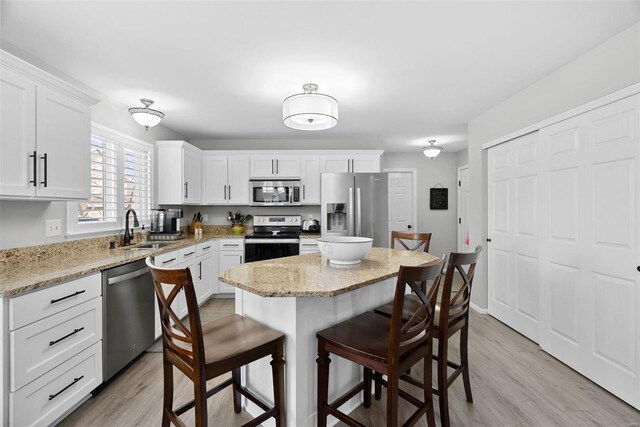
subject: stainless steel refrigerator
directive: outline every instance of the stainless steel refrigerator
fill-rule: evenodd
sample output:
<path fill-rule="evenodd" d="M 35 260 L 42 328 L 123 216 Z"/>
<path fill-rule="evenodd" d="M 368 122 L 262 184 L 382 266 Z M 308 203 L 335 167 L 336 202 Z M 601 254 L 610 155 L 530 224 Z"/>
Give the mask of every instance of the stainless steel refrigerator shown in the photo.
<path fill-rule="evenodd" d="M 389 247 L 388 218 L 388 177 L 386 173 L 323 173 L 321 180 L 321 228 L 322 236 L 355 236 L 370 237 L 374 239 L 373 246 L 378 247 Z"/>

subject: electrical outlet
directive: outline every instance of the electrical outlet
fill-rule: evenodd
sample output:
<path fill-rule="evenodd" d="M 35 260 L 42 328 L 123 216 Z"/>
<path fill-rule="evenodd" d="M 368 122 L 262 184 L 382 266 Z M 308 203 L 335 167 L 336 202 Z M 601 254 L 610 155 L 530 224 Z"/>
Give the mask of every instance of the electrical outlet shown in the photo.
<path fill-rule="evenodd" d="M 59 236 L 62 234 L 61 227 L 61 219 L 55 219 L 51 220 L 46 220 L 45 223 L 45 233 L 46 237 L 50 237 Z"/>
<path fill-rule="evenodd" d="M 203 222 L 208 222 L 208 214 L 204 214 L 203 217 Z"/>

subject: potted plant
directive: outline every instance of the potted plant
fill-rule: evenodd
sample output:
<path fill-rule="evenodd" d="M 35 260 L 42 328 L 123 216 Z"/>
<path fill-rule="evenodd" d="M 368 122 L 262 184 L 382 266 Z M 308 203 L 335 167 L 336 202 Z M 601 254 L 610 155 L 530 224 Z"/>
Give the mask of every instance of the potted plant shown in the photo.
<path fill-rule="evenodd" d="M 232 223 L 231 231 L 232 229 L 232 234 L 236 235 L 240 235 L 244 233 L 244 224 L 252 219 L 252 215 L 248 214 L 247 215 L 243 214 L 239 211 L 235 213 L 228 211 L 227 220 Z"/>

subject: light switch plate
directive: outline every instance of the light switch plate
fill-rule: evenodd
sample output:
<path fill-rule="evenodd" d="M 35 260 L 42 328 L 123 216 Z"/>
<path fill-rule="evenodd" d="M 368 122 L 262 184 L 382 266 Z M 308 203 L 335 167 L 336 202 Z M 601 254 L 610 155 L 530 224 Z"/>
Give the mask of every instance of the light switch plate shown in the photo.
<path fill-rule="evenodd" d="M 45 233 L 46 237 L 52 237 L 59 236 L 62 234 L 61 229 L 61 219 L 55 219 L 51 220 L 46 220 L 45 223 Z"/>
<path fill-rule="evenodd" d="M 203 222 L 208 222 L 208 214 L 204 214 L 203 217 Z"/>

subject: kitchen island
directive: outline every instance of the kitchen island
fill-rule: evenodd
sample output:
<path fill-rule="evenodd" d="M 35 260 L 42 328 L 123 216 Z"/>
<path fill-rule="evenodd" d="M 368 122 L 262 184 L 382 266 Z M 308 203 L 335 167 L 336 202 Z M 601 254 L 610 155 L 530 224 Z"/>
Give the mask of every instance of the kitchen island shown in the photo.
<path fill-rule="evenodd" d="M 236 287 L 235 313 L 246 316 L 285 333 L 287 426 L 316 426 L 316 332 L 344 320 L 371 309 L 392 299 L 396 278 L 400 265 L 417 265 L 435 261 L 437 257 L 424 253 L 378 248 L 372 248 L 368 255 L 359 265 L 344 267 L 333 266 L 318 253 L 276 259 L 238 265 L 226 271 L 219 277 L 220 281 Z M 335 356 L 331 361 L 329 399 L 334 399 L 361 381 L 363 371 L 358 366 Z M 266 358 L 246 367 L 243 376 L 245 385 L 268 401 L 273 402 L 270 361 Z M 342 409 L 348 413 L 360 404 L 360 394 L 349 401 Z M 254 416 L 260 414 L 261 410 L 250 402 L 246 402 L 246 410 Z M 330 424 L 338 421 L 334 418 L 329 417 Z"/>

